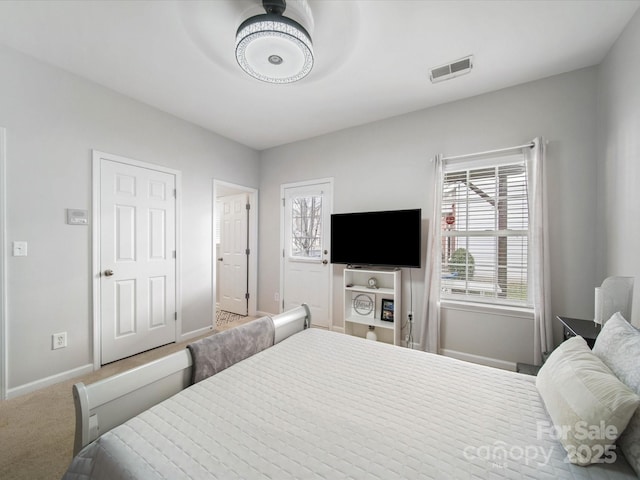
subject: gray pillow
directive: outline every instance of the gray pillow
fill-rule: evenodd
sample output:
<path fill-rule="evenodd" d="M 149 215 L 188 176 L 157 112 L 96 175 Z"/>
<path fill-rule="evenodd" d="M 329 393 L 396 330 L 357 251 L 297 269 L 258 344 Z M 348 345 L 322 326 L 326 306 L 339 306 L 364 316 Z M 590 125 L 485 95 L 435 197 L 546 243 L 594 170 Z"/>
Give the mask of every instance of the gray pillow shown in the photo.
<path fill-rule="evenodd" d="M 612 371 L 623 383 L 636 393 L 640 395 L 640 331 L 624 319 L 618 311 L 604 325 L 594 344 L 593 351 Z M 640 477 L 640 410 L 636 410 L 625 430 L 617 442 L 626 458 Z"/>
<path fill-rule="evenodd" d="M 576 336 L 564 342 L 552 352 L 548 360 L 543 364 L 536 378 L 536 385 L 551 419 L 558 432 L 563 432 L 559 439 L 566 451 L 568 461 L 580 465 L 604 462 L 615 459 L 615 453 L 610 453 L 617 437 L 626 427 L 630 418 L 640 403 L 640 398 L 619 380 L 603 362 L 591 351 L 582 337 Z M 599 434 L 586 436 L 585 431 L 600 430 Z"/>

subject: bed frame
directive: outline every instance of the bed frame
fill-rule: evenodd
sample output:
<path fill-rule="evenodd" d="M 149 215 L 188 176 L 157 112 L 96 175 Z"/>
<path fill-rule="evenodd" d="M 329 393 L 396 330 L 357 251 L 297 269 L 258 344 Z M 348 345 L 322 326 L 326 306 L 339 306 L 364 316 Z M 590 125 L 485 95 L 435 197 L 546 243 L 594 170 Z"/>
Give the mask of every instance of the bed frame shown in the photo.
<path fill-rule="evenodd" d="M 76 416 L 76 424 L 74 444 L 74 456 L 84 447 L 108 431 L 162 401 L 191 385 L 192 359 L 189 350 L 186 348 L 178 352 L 133 369 L 88 385 L 79 382 L 73 386 L 73 393 Z M 272 317 L 275 329 L 274 345 L 290 336 L 309 327 L 312 320 L 308 305 L 304 305 Z"/>

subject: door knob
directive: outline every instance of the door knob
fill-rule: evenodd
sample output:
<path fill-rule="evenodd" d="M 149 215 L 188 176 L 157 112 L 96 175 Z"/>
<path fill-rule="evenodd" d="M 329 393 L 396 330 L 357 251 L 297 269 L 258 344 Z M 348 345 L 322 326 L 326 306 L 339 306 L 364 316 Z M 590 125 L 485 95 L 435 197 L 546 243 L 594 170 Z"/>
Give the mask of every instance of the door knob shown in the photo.
<path fill-rule="evenodd" d="M 113 270 L 109 269 L 107 270 L 105 270 L 104 275 L 108 277 L 113 276 L 114 274 Z"/>
<path fill-rule="evenodd" d="M 219 257 L 217 260 L 221 262 L 223 261 L 223 257 Z"/>
<path fill-rule="evenodd" d="M 321 262 L 325 265 L 328 264 L 328 260 L 324 259 L 326 260 L 324 260 Z"/>

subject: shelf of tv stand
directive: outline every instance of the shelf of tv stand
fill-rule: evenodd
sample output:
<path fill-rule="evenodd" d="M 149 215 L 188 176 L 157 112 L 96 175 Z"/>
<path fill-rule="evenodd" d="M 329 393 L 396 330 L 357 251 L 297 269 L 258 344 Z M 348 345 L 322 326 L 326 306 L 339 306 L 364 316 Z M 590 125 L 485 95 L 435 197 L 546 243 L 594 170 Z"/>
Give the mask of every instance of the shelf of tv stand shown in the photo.
<path fill-rule="evenodd" d="M 379 319 L 366 317 L 350 316 L 345 319 L 346 323 L 347 322 L 369 326 L 371 325 L 375 327 L 380 328 L 394 330 L 395 327 L 394 322 L 388 321 L 384 321 Z"/>
<path fill-rule="evenodd" d="M 369 326 L 373 326 L 377 332 L 377 341 L 401 346 L 401 321 L 402 317 L 401 272 L 400 268 L 368 268 L 346 267 L 343 273 L 343 308 L 345 333 L 358 336 L 365 337 Z M 353 299 L 361 294 L 369 296 L 375 303 L 373 316 L 360 316 L 353 310 Z M 381 319 L 381 313 L 383 300 L 392 300 L 394 304 L 394 321 L 386 321 Z M 368 285 L 370 278 L 374 278 L 377 283 L 377 288 L 372 288 Z"/>
<path fill-rule="evenodd" d="M 345 290 L 348 291 L 362 292 L 371 294 L 394 295 L 394 288 L 373 288 L 362 285 L 354 285 L 345 287 Z M 392 323 L 391 321 L 387 323 Z"/>

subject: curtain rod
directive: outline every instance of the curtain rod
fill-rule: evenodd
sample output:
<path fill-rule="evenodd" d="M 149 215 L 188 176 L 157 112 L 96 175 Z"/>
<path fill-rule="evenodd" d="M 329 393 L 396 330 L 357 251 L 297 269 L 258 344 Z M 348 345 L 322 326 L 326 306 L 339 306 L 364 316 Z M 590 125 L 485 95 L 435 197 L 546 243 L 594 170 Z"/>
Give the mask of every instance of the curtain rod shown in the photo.
<path fill-rule="evenodd" d="M 511 147 L 493 150 L 476 153 L 453 156 L 443 157 L 442 160 L 455 160 L 467 158 L 471 157 L 482 156 L 492 154 L 507 152 L 512 150 L 516 150 L 526 148 L 526 147 L 533 148 L 535 144 L 534 142 L 530 142 L 530 143 L 518 146 Z"/>

